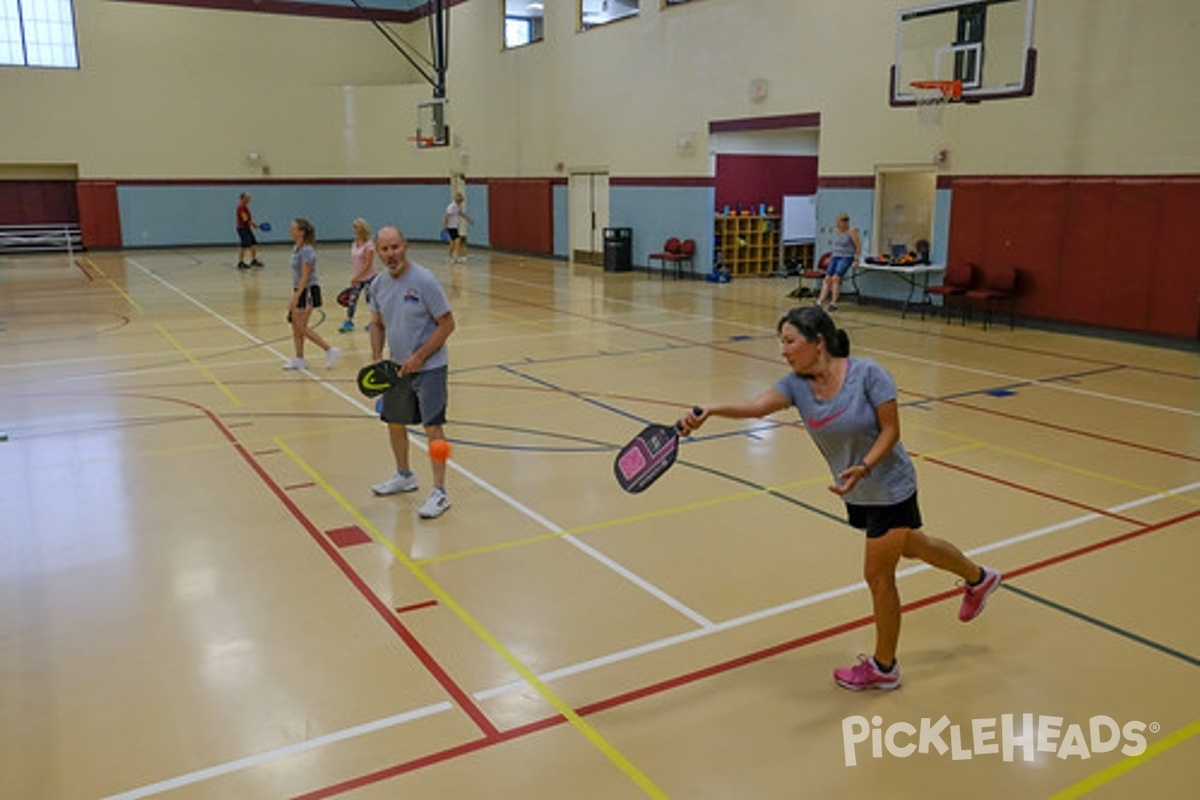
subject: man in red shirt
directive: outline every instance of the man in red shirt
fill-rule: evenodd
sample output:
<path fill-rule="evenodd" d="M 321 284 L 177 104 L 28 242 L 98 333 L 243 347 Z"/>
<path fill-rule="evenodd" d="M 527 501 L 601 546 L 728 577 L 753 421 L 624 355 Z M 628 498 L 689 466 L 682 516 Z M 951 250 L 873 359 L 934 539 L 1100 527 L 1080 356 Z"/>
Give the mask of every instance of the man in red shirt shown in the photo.
<path fill-rule="evenodd" d="M 257 259 L 257 242 L 252 229 L 259 227 L 254 221 L 249 207 L 250 197 L 248 193 L 242 192 L 239 198 L 239 203 L 236 210 L 236 227 L 240 242 L 237 269 L 244 269 L 252 267 L 263 267 L 263 263 Z M 248 264 L 245 260 L 245 253 L 248 248 L 251 254 L 251 260 Z"/>

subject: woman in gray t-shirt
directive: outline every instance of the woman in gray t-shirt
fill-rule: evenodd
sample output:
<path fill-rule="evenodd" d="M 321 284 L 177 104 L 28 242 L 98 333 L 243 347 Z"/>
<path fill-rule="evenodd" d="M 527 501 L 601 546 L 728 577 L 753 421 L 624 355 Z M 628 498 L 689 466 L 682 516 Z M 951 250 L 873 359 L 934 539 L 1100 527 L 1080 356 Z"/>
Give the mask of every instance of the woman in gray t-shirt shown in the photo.
<path fill-rule="evenodd" d="M 289 233 L 294 245 L 290 260 L 293 288 L 293 292 L 289 301 L 287 318 L 292 330 L 295 357 L 284 364 L 283 370 L 307 370 L 307 364 L 304 354 L 305 341 L 311 341 L 326 352 L 326 368 L 332 367 L 342 351 L 332 346 L 308 324 L 313 310 L 322 307 L 321 290 L 316 272 L 315 227 L 307 219 L 297 218 L 291 222 Z"/>
<path fill-rule="evenodd" d="M 896 657 L 902 608 L 894 575 L 901 555 L 959 575 L 967 583 L 958 619 L 969 622 L 983 610 L 987 596 L 1001 584 L 1000 572 L 972 562 L 951 542 L 922 533 L 914 465 L 901 443 L 896 386 L 890 374 L 872 359 L 849 357 L 849 338 L 819 306 L 793 309 L 777 323 L 782 355 L 792 371 L 754 399 L 740 403 L 702 407 L 701 415 L 689 414 L 680 421 L 685 433 L 696 431 L 710 416 L 757 419 L 795 405 L 811 436 L 827 462 L 834 480 L 829 490 L 844 498 L 849 524 L 866 532 L 865 578 L 873 598 L 877 642 L 872 659 L 862 655 L 853 667 L 834 669 L 835 682 L 848 689 L 896 689 L 901 683 Z"/>

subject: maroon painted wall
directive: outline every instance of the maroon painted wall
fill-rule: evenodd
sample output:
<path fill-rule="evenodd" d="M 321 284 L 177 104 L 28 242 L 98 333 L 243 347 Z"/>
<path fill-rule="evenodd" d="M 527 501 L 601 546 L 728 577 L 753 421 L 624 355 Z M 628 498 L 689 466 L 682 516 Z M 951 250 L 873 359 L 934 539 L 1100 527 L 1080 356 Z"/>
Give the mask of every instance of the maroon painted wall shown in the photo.
<path fill-rule="evenodd" d="M 553 223 L 552 182 L 547 179 L 495 179 L 488 181 L 488 237 L 490 245 L 495 248 L 549 255 L 553 253 Z"/>
<path fill-rule="evenodd" d="M 84 246 L 88 248 L 119 248 L 123 245 L 116 183 L 111 181 L 79 181 L 76 185 L 76 194 L 78 202 L 80 231 Z"/>
<path fill-rule="evenodd" d="M 1017 313 L 1029 317 L 1179 337 L 1196 337 L 1200 328 L 1200 266 L 1184 251 L 1200 216 L 1200 178 L 1134 179 L 1112 178 L 1055 178 L 963 179 L 953 180 L 948 260 L 976 263 L 985 274 L 989 267 L 1009 265 L 1020 269 L 1021 281 Z"/>
<path fill-rule="evenodd" d="M 782 214 L 782 196 L 787 195 L 808 195 L 817 193 L 818 161 L 817 156 L 786 156 L 717 154 L 715 185 L 716 209 L 721 210 L 727 205 L 736 210 L 739 202 L 743 208 L 750 208 L 755 214 L 760 203 L 774 206 L 776 215 Z"/>
<path fill-rule="evenodd" d="M 75 223 L 79 220 L 76 202 L 75 182 L 68 180 L 14 180 L 0 182 L 0 225 L 38 225 L 58 223 Z"/>

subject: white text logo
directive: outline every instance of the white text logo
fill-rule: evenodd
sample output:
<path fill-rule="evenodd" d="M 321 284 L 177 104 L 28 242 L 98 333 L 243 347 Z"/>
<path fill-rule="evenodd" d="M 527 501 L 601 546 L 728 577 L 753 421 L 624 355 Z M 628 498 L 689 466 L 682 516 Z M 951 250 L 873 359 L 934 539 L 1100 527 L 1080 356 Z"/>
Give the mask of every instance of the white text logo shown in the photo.
<path fill-rule="evenodd" d="M 978 756 L 1000 755 L 1007 762 L 1015 761 L 1018 753 L 1026 761 L 1033 761 L 1037 752 L 1054 753 L 1060 760 L 1075 757 L 1086 760 L 1094 754 L 1110 752 L 1118 748 L 1126 756 L 1138 756 L 1146 750 L 1145 731 L 1158 732 L 1159 724 L 1130 721 L 1122 725 L 1112 718 L 1104 715 L 1093 716 L 1085 723 L 1064 724 L 1064 717 L 1027 714 L 1019 715 L 1005 714 L 997 718 L 974 719 L 964 726 L 954 723 L 945 715 L 936 720 L 923 717 L 917 725 L 902 721 L 884 725 L 882 717 L 849 716 L 842 721 L 843 742 L 846 766 L 855 766 L 860 756 L 859 746 L 869 742 L 871 758 L 883 758 L 885 753 L 902 759 L 915 753 L 945 756 L 948 752 L 953 760 L 968 760 Z"/>

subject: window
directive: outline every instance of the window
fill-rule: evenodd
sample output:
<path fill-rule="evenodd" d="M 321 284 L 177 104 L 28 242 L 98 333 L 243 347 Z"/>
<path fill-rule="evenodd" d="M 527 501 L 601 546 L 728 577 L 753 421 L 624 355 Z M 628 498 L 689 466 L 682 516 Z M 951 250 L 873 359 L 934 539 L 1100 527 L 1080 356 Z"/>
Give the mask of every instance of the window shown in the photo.
<path fill-rule="evenodd" d="M 518 48 L 534 42 L 541 41 L 544 37 L 544 3 L 538 0 L 505 0 L 505 19 L 504 42 L 505 49 Z"/>
<path fill-rule="evenodd" d="M 580 18 L 580 29 L 584 30 L 639 14 L 639 0 L 579 0 Z"/>
<path fill-rule="evenodd" d="M 72 0 L 0 0 L 0 65 L 78 68 Z"/>

